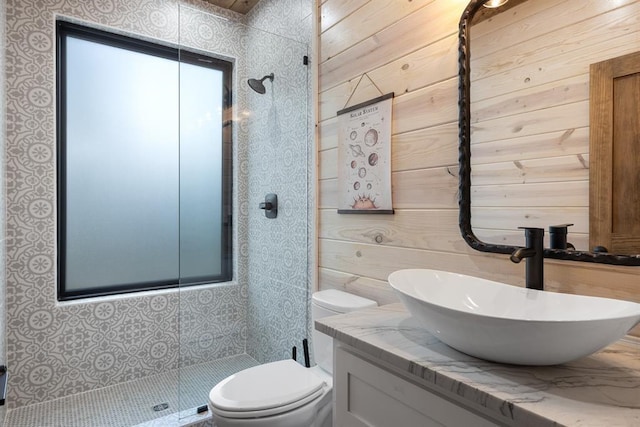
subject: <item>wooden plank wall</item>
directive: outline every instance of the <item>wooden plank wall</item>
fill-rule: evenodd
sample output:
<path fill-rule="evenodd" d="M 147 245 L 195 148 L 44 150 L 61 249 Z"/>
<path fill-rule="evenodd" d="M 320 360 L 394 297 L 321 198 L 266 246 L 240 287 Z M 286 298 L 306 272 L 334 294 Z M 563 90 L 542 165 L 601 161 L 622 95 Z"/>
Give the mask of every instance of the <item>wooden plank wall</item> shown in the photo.
<path fill-rule="evenodd" d="M 318 0 L 318 42 L 319 74 L 318 103 L 318 281 L 320 289 L 337 288 L 375 299 L 382 304 L 398 301 L 386 281 L 388 274 L 400 268 L 432 268 L 464 273 L 524 287 L 524 263 L 514 264 L 504 255 L 485 254 L 472 250 L 461 238 L 458 226 L 457 188 L 458 41 L 457 34 L 459 17 L 467 4 L 465 0 Z M 392 180 L 395 215 L 337 215 L 337 124 L 336 111 L 379 95 L 395 91 L 393 119 L 392 158 Z M 640 268 L 604 266 L 583 263 L 546 260 L 545 265 L 547 290 L 626 299 L 640 302 Z M 553 156 L 559 156 L 552 143 L 543 148 Z M 576 136 L 566 140 L 584 138 L 581 130 L 575 130 Z M 587 155 L 579 147 L 578 154 Z M 640 327 L 633 333 L 640 336 Z"/>

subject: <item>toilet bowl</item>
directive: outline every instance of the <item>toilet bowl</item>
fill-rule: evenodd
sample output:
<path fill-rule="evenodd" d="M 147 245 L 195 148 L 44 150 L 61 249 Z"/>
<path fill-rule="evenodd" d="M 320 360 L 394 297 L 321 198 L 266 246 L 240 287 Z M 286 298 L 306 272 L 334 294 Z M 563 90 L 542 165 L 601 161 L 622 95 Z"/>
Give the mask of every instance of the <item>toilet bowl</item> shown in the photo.
<path fill-rule="evenodd" d="M 209 405 L 215 425 L 219 427 L 332 427 L 332 349 L 333 343 L 331 338 L 314 330 L 312 346 L 316 366 L 306 368 L 294 360 L 284 360 L 268 363 L 243 370 L 221 381 L 209 392 Z M 374 301 L 336 290 L 326 290 L 312 294 L 312 320 L 378 305 Z"/>

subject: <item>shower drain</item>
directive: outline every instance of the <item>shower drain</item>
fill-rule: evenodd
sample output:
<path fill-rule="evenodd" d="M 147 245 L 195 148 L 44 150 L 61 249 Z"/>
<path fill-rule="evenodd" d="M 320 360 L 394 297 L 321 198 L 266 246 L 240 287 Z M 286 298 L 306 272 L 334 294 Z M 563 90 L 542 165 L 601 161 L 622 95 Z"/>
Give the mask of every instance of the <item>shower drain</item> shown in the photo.
<path fill-rule="evenodd" d="M 165 402 L 166 403 L 161 403 L 156 405 L 152 407 L 153 411 L 155 411 L 157 412 L 165 410 L 169 408 L 169 404 Z"/>

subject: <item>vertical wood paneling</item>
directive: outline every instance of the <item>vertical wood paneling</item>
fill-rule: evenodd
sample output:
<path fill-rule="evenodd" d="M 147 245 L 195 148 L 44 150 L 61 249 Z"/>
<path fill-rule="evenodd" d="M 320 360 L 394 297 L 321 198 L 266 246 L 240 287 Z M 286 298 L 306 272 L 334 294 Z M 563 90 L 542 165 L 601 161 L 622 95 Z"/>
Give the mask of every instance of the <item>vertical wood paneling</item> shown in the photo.
<path fill-rule="evenodd" d="M 398 268 L 434 268 L 475 275 L 520 286 L 524 284 L 524 263 L 514 265 L 507 256 L 480 253 L 468 247 L 461 237 L 457 223 L 457 96 L 457 34 L 459 18 L 467 0 L 437 0 L 420 2 L 422 7 L 401 7 L 389 16 L 384 27 L 363 28 L 376 10 L 387 10 L 388 0 L 348 1 L 327 0 L 319 9 L 327 21 L 321 24 L 318 36 L 322 58 L 319 67 L 319 125 L 318 218 L 319 288 L 339 288 L 372 298 L 382 303 L 396 301 L 386 281 L 387 275 Z M 514 152 L 524 153 L 524 166 L 532 169 L 531 197 L 536 197 L 553 183 L 536 177 L 541 157 L 563 157 L 549 166 L 556 175 L 565 177 L 569 187 L 565 193 L 578 192 L 582 198 L 588 191 L 582 160 L 588 165 L 588 121 L 571 113 L 567 105 L 571 104 L 588 114 L 587 69 L 581 65 L 576 73 L 556 76 L 564 80 L 562 90 L 542 86 L 547 95 L 524 88 L 518 99 L 526 100 L 519 113 L 536 110 L 537 120 L 548 122 L 551 128 L 544 138 L 538 138 L 532 154 L 526 152 L 532 146 L 527 123 L 517 114 L 508 114 L 510 122 L 491 122 L 503 116 L 501 112 L 518 104 L 507 90 L 478 107 L 477 113 L 485 122 L 473 132 L 485 142 L 474 144 L 473 154 L 492 162 L 510 162 Z M 366 86 L 375 86 L 383 92 L 395 91 L 392 151 L 392 174 L 395 215 L 340 215 L 336 213 L 337 172 L 336 168 L 337 122 L 335 113 L 352 95 L 358 81 L 365 73 L 365 91 L 359 88 L 355 96 L 365 97 L 370 93 Z M 546 260 L 546 281 L 548 290 L 621 298 L 640 302 L 640 269 Z M 638 33 L 624 34 L 623 26 L 637 19 L 637 0 L 625 0 L 619 4 L 633 14 L 616 14 L 615 38 L 638 42 Z M 503 175 L 509 180 L 518 179 L 518 171 L 509 166 L 493 169 L 489 166 L 478 171 L 482 176 Z M 571 211 L 579 216 L 580 239 L 584 239 L 587 214 L 583 205 Z M 563 212 L 542 204 L 532 215 L 550 211 L 553 218 L 563 218 Z M 544 0 L 566 16 L 561 0 Z M 548 108 L 546 95 L 559 99 L 554 108 Z M 500 87 L 500 70 L 493 70 L 491 78 Z M 514 214 L 535 222 L 526 211 L 520 210 Z M 576 25 L 571 30 L 579 40 L 584 35 Z M 596 49 L 604 49 L 606 44 L 593 39 Z M 601 2 L 585 1 L 595 8 Z M 518 239 L 512 232 L 504 238 Z M 494 231 L 485 229 L 486 236 Z"/>

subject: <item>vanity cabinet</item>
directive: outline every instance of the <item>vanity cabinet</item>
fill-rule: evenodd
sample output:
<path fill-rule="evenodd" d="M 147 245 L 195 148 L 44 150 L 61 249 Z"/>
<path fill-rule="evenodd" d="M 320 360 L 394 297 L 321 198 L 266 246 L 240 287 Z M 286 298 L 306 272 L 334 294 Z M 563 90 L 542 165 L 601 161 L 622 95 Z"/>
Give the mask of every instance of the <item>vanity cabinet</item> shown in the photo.
<path fill-rule="evenodd" d="M 454 395 L 446 396 L 429 388 L 425 385 L 419 385 L 396 373 L 355 349 L 336 342 L 334 349 L 334 427 L 391 427 L 468 426 L 481 427 L 506 425 L 490 419 L 475 409 L 467 407 L 456 400 Z"/>

